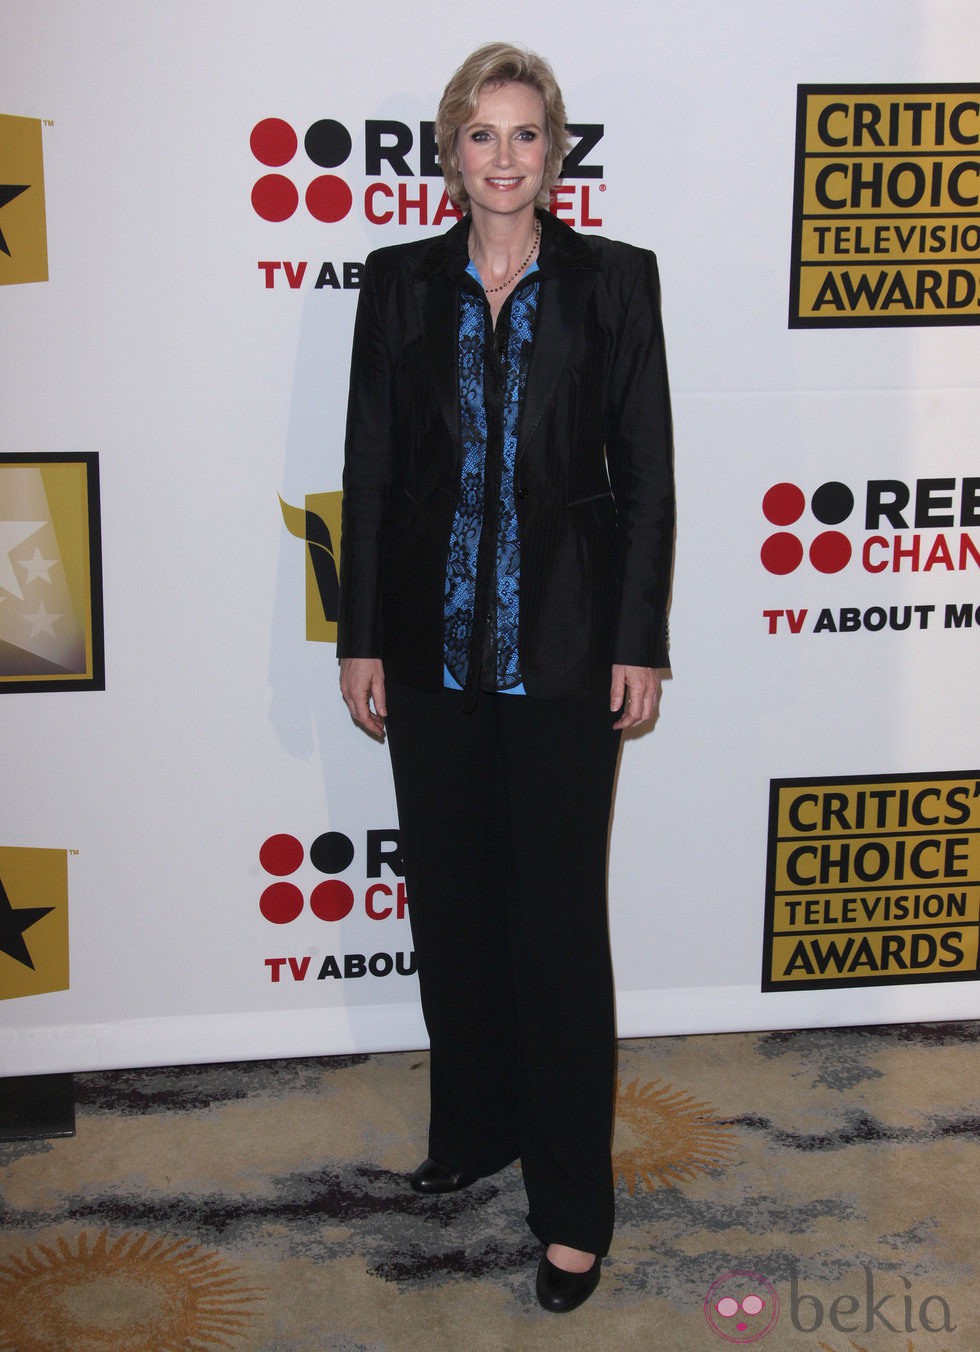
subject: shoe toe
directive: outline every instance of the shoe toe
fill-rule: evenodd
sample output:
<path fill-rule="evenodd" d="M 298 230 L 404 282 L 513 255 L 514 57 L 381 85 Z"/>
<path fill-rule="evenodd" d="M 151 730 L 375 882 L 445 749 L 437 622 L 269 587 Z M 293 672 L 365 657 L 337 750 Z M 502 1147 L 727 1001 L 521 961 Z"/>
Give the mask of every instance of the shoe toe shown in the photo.
<path fill-rule="evenodd" d="M 462 1171 L 455 1170 L 431 1158 L 427 1158 L 410 1176 L 410 1185 L 413 1190 L 422 1194 L 432 1195 L 455 1192 L 469 1185 L 473 1180 Z"/>
<path fill-rule="evenodd" d="M 596 1257 L 591 1268 L 581 1273 L 569 1272 L 552 1264 L 544 1253 L 541 1257 L 538 1268 L 536 1282 L 536 1293 L 539 1302 L 544 1309 L 556 1313 L 569 1312 L 579 1307 L 588 1299 L 598 1286 L 601 1270 L 601 1259 Z"/>

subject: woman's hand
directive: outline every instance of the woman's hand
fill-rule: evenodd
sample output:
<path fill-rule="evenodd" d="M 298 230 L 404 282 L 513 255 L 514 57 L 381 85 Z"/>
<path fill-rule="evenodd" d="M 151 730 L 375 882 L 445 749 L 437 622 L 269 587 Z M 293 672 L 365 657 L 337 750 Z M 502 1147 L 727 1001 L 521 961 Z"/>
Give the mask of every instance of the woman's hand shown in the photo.
<path fill-rule="evenodd" d="M 610 699 L 610 709 L 615 712 L 622 709 L 622 715 L 614 725 L 614 729 L 625 729 L 637 726 L 652 719 L 656 712 L 661 692 L 661 677 L 656 668 L 616 664 L 612 668 Z"/>
<path fill-rule="evenodd" d="M 384 721 L 386 714 L 385 686 L 383 665 L 381 659 L 355 658 L 341 658 L 340 663 L 340 687 L 342 696 L 354 722 L 370 735 L 380 741 L 384 741 Z"/>

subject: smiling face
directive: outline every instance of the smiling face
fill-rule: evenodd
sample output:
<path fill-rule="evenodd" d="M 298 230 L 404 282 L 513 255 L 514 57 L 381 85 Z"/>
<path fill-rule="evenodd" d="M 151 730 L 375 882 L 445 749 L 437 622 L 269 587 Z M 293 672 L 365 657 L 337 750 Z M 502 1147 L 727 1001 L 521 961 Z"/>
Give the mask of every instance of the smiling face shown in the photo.
<path fill-rule="evenodd" d="M 741 1345 L 759 1342 L 771 1331 L 779 1317 L 779 1299 L 774 1287 L 765 1277 L 751 1272 L 737 1271 L 727 1273 L 712 1284 L 705 1298 L 704 1311 L 709 1326 L 726 1342 Z"/>
<path fill-rule="evenodd" d="M 474 214 L 484 211 L 500 214 L 515 214 L 532 207 L 542 183 L 548 146 L 544 102 L 537 90 L 525 84 L 509 83 L 482 90 L 474 117 L 458 129 L 457 152 L 460 171 Z"/>

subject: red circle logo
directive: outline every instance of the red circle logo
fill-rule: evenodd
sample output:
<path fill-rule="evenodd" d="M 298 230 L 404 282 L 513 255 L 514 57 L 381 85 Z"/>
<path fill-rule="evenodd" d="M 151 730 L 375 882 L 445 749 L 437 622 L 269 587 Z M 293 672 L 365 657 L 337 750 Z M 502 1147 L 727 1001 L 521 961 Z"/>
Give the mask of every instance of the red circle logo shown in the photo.
<path fill-rule="evenodd" d="M 281 833 L 269 837 L 259 849 L 259 861 L 264 870 L 272 875 L 281 877 L 295 872 L 303 862 L 304 854 L 304 847 L 297 838 L 289 834 Z"/>
<path fill-rule="evenodd" d="M 353 203 L 353 196 L 350 188 L 344 180 L 334 175 L 322 175 L 312 180 L 307 189 L 305 197 L 307 209 L 316 220 L 330 224 L 335 223 L 345 218 L 350 211 Z"/>
<path fill-rule="evenodd" d="M 774 525 L 785 526 L 792 524 L 799 520 L 805 508 L 805 498 L 803 493 L 795 484 L 783 482 L 772 486 L 765 494 L 763 500 L 763 512 L 767 520 Z"/>
<path fill-rule="evenodd" d="M 783 528 L 799 522 L 806 509 L 807 499 L 799 486 L 789 482 L 781 482 L 771 486 L 763 495 L 762 506 L 764 517 L 772 524 Z M 789 531 L 781 530 L 769 536 L 762 545 L 760 555 L 763 566 L 769 573 L 785 576 L 798 568 L 807 552 L 801 539 Z M 815 570 L 825 574 L 839 573 L 851 560 L 853 549 L 850 539 L 838 530 L 825 530 L 814 537 L 808 549 L 809 560 Z M 815 519 L 825 525 L 838 525 L 846 519 L 854 509 L 854 495 L 847 485 L 835 481 L 822 484 L 812 495 L 810 509 Z"/>
<path fill-rule="evenodd" d="M 826 574 L 838 573 L 847 565 L 851 558 L 852 548 L 850 540 L 840 532 L 828 531 L 820 534 L 811 543 L 809 552 L 810 562 L 817 571 Z"/>
<path fill-rule="evenodd" d="M 300 888 L 290 883 L 279 882 L 271 885 L 264 890 L 260 899 L 260 912 L 266 920 L 274 924 L 284 924 L 291 923 L 302 913 L 304 902 L 303 894 Z"/>
<path fill-rule="evenodd" d="M 263 219 L 270 222 L 280 222 L 292 216 L 297 208 L 299 200 L 298 192 L 291 180 L 282 175 L 270 174 L 262 177 L 254 184 L 251 194 L 252 205 L 257 214 Z"/>
<path fill-rule="evenodd" d="M 330 880 L 318 884 L 311 893 L 310 906 L 314 914 L 323 921 L 334 922 L 344 919 L 354 907 L 354 895 L 352 889 L 346 884 L 338 880 Z"/>
<path fill-rule="evenodd" d="M 798 568 L 803 559 L 804 551 L 801 541 L 793 534 L 786 532 L 781 532 L 768 537 L 764 542 L 760 552 L 763 565 L 769 573 L 786 575 Z"/>
<path fill-rule="evenodd" d="M 280 118 L 266 118 L 256 124 L 250 135 L 250 147 L 254 156 L 261 163 L 270 167 L 279 167 L 289 162 L 294 156 L 298 147 L 298 139 L 292 127 Z"/>

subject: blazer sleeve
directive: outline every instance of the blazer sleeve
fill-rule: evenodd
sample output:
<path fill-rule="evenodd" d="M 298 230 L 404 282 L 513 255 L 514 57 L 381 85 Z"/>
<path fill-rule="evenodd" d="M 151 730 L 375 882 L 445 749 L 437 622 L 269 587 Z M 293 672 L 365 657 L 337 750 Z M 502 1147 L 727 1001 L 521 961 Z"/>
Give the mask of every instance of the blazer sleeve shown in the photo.
<path fill-rule="evenodd" d="M 353 337 L 343 479 L 342 524 L 340 555 L 340 589 L 337 656 L 342 657 L 380 657 L 382 653 L 381 571 L 385 524 L 394 453 L 394 378 L 392 357 L 381 312 L 381 284 L 376 256 L 368 255 L 362 277 Z"/>
<path fill-rule="evenodd" d="M 659 279 L 655 254 L 645 250 L 629 250 L 639 260 L 625 304 L 612 374 L 606 451 L 610 481 L 616 502 L 620 583 L 620 598 L 613 647 L 614 663 L 659 667 L 669 666 L 667 616 L 671 577 L 675 516 L 672 427 L 660 303 Z"/>

